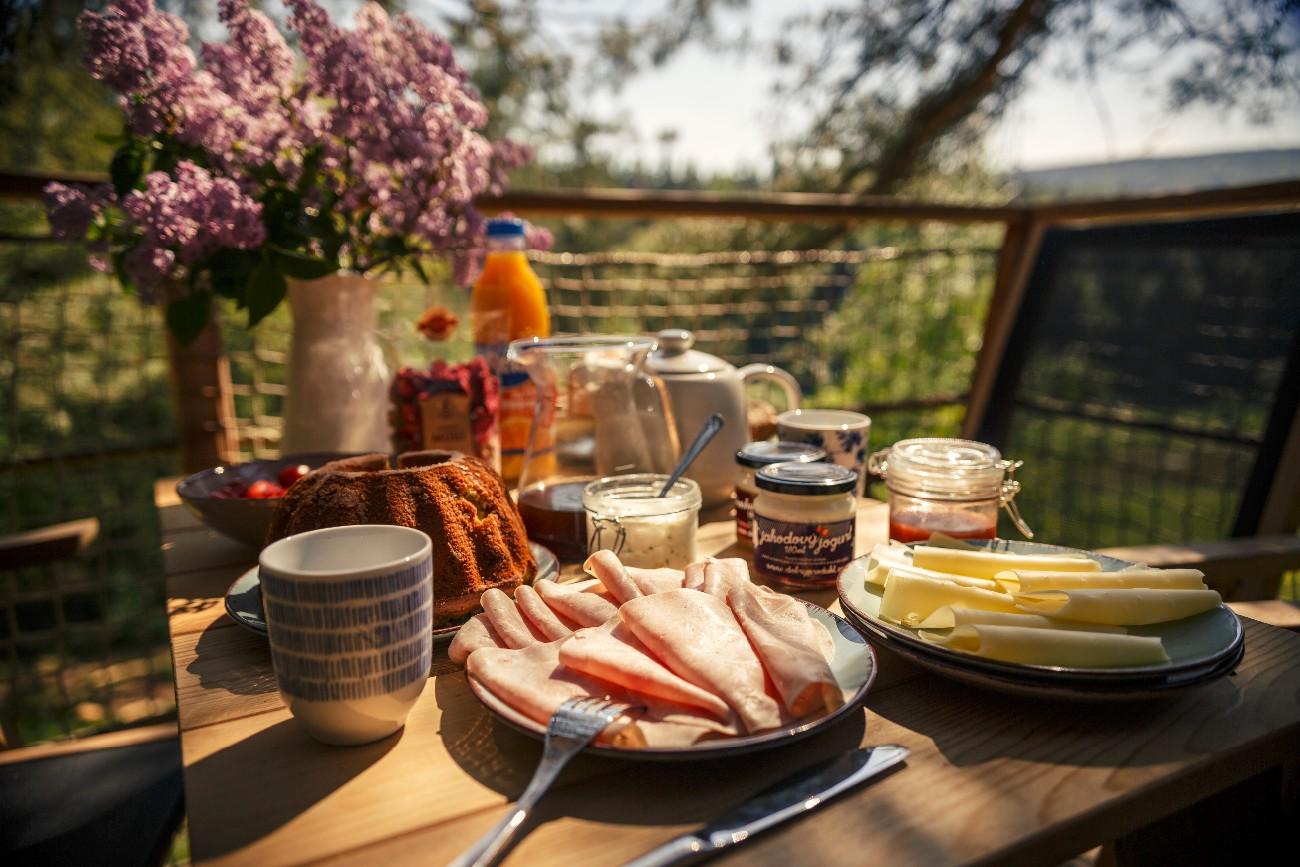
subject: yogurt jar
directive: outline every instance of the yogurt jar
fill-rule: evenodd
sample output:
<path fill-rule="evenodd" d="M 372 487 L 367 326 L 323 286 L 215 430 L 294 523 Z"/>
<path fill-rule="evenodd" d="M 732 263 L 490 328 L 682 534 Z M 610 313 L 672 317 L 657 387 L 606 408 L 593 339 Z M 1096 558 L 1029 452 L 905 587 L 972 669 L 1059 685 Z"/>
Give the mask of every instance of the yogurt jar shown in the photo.
<path fill-rule="evenodd" d="M 785 462 L 762 468 L 755 474 L 759 494 L 754 503 L 754 564 L 757 571 L 768 580 L 789 588 L 830 586 L 854 557 L 858 474 L 853 470 L 836 464 Z"/>
<path fill-rule="evenodd" d="M 696 538 L 702 498 L 698 483 L 684 478 L 676 482 L 665 497 L 657 496 L 668 477 L 662 474 L 629 474 L 604 478 L 588 483 L 583 490 L 583 503 L 586 517 L 589 552 L 604 549 L 612 550 L 625 565 L 646 568 L 667 567 L 681 569 L 696 559 Z"/>
<path fill-rule="evenodd" d="M 759 492 L 756 483 L 756 472 L 764 467 L 783 462 L 795 462 L 806 463 L 826 460 L 827 453 L 822 448 L 802 443 L 759 441 L 750 443 L 736 452 L 736 462 L 740 468 L 740 476 L 736 484 L 734 498 L 736 533 L 738 542 L 752 546 L 753 503 Z"/>

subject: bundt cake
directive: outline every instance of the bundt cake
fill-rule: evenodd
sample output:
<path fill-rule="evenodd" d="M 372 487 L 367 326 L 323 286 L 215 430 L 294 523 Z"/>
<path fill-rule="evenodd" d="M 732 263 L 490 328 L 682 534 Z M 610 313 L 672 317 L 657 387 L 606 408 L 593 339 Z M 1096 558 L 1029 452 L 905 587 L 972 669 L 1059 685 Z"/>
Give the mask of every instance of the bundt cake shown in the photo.
<path fill-rule="evenodd" d="M 513 588 L 534 578 L 538 566 L 530 551 L 522 520 L 499 475 L 480 459 L 457 452 L 429 451 L 399 454 L 395 470 L 385 454 L 368 454 L 327 463 L 294 483 L 279 504 L 268 532 L 267 543 L 301 532 L 328 527 L 361 524 L 393 524 L 424 530 L 432 540 L 435 624 L 454 622 L 478 610 L 480 595 L 489 588 Z"/>

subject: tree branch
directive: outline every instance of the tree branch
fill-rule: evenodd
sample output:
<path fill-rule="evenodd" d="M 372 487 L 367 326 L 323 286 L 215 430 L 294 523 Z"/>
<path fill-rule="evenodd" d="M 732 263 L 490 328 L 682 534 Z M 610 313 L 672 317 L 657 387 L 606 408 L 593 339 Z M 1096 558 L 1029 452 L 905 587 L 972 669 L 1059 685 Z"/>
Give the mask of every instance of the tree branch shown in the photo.
<path fill-rule="evenodd" d="M 998 41 L 994 51 L 981 61 L 956 75 L 946 85 L 923 96 L 909 113 L 899 136 L 886 147 L 875 164 L 875 177 L 868 191 L 875 195 L 890 195 L 940 136 L 971 115 L 982 101 L 1006 82 L 1007 77 L 1000 68 L 1002 63 L 1042 26 L 1047 13 L 1054 0 L 1021 0 L 1020 4 L 1008 15 L 998 34 Z M 860 172 L 872 167 L 863 165 L 855 168 Z"/>

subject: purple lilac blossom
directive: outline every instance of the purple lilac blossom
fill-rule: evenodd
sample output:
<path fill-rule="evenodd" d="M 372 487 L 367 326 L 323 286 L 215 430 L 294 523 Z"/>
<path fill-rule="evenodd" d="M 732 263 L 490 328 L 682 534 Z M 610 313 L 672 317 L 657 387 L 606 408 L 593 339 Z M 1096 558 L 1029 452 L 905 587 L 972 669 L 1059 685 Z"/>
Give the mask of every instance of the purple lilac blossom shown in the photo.
<path fill-rule="evenodd" d="M 80 18 L 90 72 L 118 93 L 132 131 L 147 139 L 167 134 L 202 152 L 203 165 L 183 161 L 170 173 L 154 172 L 121 201 L 123 241 L 134 245 L 123 266 L 142 290 L 188 273 L 221 248 L 255 249 L 267 240 L 257 199 L 268 191 L 265 169 L 272 166 L 286 183 L 298 183 L 308 151 L 319 150 L 319 183 L 309 189 L 306 206 L 332 209 L 347 225 L 343 267 L 364 268 L 377 264 L 371 253 L 385 237 L 401 238 L 411 250 L 447 254 L 461 282 L 471 282 L 482 254 L 484 221 L 471 204 L 478 195 L 500 193 L 508 170 L 531 159 L 531 149 L 506 139 L 491 143 L 482 133 L 488 114 L 447 41 L 405 14 L 392 18 L 376 3 L 363 5 L 350 31 L 337 27 L 315 0 L 285 0 L 289 26 L 307 63 L 300 69 L 287 42 L 268 17 L 241 0 L 218 0 L 219 16 L 230 34 L 227 44 L 203 44 L 201 70 L 188 46 L 189 33 L 181 19 L 158 10 L 152 0 L 121 0 L 101 13 L 86 12 Z M 56 231 L 82 235 L 104 202 L 65 188 L 50 188 L 46 196 Z M 550 245 L 549 233 L 533 228 L 529 246 Z"/>
<path fill-rule="evenodd" d="M 44 188 L 43 199 L 47 212 L 52 235 L 59 240 L 79 241 L 84 239 L 91 224 L 99 215 L 106 203 L 111 202 L 113 198 L 112 188 L 108 184 L 98 185 L 87 190 L 77 187 L 72 187 L 56 182 L 52 182 Z"/>
<path fill-rule="evenodd" d="M 140 241 L 128 257 L 128 272 L 141 289 L 150 289 L 173 274 L 174 265 L 193 266 L 221 248 L 255 249 L 265 242 L 265 230 L 261 220 L 261 205 L 245 195 L 230 178 L 215 178 L 207 170 L 183 160 L 175 169 L 175 179 L 162 172 L 151 172 L 145 179 L 145 189 L 133 191 L 122 201 L 122 208 L 128 217 L 132 228 L 140 234 Z"/>

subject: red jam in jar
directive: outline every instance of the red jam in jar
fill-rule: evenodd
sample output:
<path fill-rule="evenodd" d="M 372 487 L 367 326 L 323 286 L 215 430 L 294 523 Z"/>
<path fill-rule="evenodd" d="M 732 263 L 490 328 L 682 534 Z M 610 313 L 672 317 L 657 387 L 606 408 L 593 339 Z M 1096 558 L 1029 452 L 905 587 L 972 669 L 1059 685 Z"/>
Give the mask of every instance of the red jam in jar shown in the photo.
<path fill-rule="evenodd" d="M 942 438 L 906 439 L 871 456 L 870 470 L 884 476 L 889 495 L 890 539 L 906 543 L 927 541 L 937 532 L 957 539 L 991 539 L 997 536 L 998 508 L 1005 507 L 1018 529 L 1028 538 L 1033 537 L 1012 502 L 1021 485 L 1008 476 L 1020 465 L 1003 459 L 999 451 L 991 445 L 967 440 Z"/>

